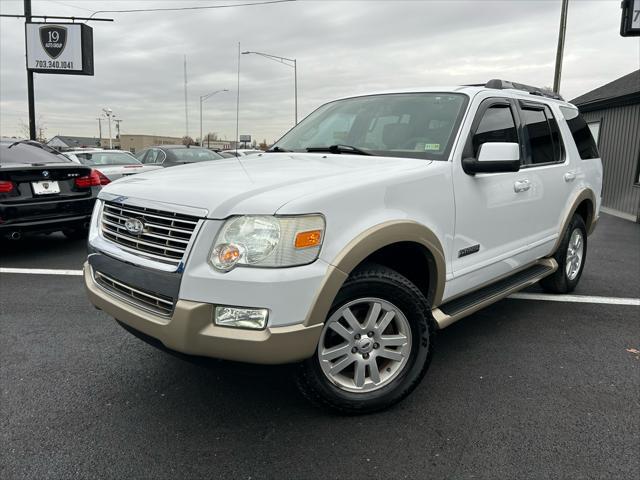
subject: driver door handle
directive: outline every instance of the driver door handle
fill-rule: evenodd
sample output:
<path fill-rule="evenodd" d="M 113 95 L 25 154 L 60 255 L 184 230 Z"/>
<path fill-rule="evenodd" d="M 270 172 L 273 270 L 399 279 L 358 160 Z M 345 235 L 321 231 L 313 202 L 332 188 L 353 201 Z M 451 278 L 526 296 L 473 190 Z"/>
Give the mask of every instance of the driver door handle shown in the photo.
<path fill-rule="evenodd" d="M 519 180 L 515 181 L 514 186 L 514 191 L 517 193 L 524 192 L 530 189 L 531 185 L 530 181 L 527 179 L 522 179 L 524 180 Z"/>

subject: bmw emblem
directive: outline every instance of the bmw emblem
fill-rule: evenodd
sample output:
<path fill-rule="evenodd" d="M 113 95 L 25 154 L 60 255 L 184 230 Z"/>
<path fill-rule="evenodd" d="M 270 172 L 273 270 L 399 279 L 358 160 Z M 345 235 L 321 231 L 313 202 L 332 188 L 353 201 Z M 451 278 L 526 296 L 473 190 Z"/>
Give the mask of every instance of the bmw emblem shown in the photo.
<path fill-rule="evenodd" d="M 135 235 L 139 235 L 143 233 L 145 228 L 144 223 L 140 220 L 136 218 L 128 218 L 125 220 L 124 227 L 128 233 Z"/>
<path fill-rule="evenodd" d="M 45 171 L 47 170 L 43 171 L 42 172 L 42 176 L 46 178 L 47 177 L 49 177 L 49 171 Z"/>

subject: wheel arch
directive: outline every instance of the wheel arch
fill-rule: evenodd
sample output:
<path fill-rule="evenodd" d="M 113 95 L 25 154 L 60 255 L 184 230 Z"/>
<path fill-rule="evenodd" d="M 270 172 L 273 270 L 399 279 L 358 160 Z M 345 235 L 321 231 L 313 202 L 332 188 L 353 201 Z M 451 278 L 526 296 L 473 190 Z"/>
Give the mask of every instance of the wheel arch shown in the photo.
<path fill-rule="evenodd" d="M 373 261 L 393 269 L 406 276 L 419 287 L 433 308 L 441 303 L 445 285 L 446 269 L 444 251 L 438 238 L 432 230 L 416 222 L 404 220 L 381 223 L 366 230 L 351 241 L 336 257 L 330 264 L 328 271 L 310 309 L 305 321 L 305 325 L 313 325 L 324 322 L 335 297 L 350 273 L 366 262 Z M 403 258 L 399 261 L 393 256 L 408 253 L 413 261 L 408 261 Z M 420 276 L 421 268 L 425 268 L 424 277 Z"/>
<path fill-rule="evenodd" d="M 569 203 L 569 207 L 565 214 L 559 232 L 559 234 L 551 254 L 552 256 L 560 246 L 573 215 L 577 213 L 583 218 L 587 231 L 587 235 L 591 235 L 594 230 L 597 223 L 597 218 L 595 218 L 596 204 L 596 197 L 594 193 L 591 189 L 583 189 L 575 195 L 572 202 Z"/>

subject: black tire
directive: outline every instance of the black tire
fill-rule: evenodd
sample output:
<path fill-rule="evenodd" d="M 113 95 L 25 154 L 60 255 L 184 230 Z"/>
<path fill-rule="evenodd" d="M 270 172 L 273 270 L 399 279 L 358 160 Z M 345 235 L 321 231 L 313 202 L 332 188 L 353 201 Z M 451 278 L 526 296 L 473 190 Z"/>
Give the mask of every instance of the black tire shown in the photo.
<path fill-rule="evenodd" d="M 555 273 L 541 280 L 540 284 L 545 291 L 551 293 L 565 294 L 573 291 L 576 287 L 581 277 L 586 262 L 587 252 L 587 233 L 584 221 L 580 215 L 574 214 L 567 228 L 560 245 L 553 257 L 558 264 L 558 268 Z M 574 279 L 569 278 L 566 271 L 567 261 L 567 254 L 571 237 L 573 233 L 577 229 L 582 233 L 583 251 L 581 263 L 577 274 Z"/>
<path fill-rule="evenodd" d="M 67 239 L 76 240 L 87 239 L 89 231 L 87 228 L 81 227 L 79 228 L 71 228 L 63 230 L 62 232 Z"/>
<path fill-rule="evenodd" d="M 362 414 L 374 412 L 390 407 L 403 399 L 415 389 L 428 369 L 432 354 L 434 322 L 427 300 L 418 288 L 406 278 L 393 270 L 376 264 L 367 264 L 350 275 L 336 297 L 329 314 L 328 318 L 337 310 L 352 300 L 368 297 L 376 297 L 389 302 L 401 310 L 409 324 L 412 340 L 408 360 L 394 379 L 377 390 L 357 393 L 345 391 L 329 380 L 322 370 L 317 353 L 311 358 L 299 365 L 297 376 L 297 384 L 303 395 L 315 405 L 333 410 L 345 414 Z"/>

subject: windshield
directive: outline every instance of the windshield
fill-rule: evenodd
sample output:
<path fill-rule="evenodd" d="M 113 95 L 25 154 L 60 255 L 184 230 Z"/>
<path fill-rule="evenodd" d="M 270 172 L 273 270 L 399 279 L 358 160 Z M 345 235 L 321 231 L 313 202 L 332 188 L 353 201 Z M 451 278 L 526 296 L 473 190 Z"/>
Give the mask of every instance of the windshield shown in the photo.
<path fill-rule="evenodd" d="M 52 149 L 46 150 L 40 146 L 36 146 L 26 142 L 18 143 L 13 142 L 13 147 L 9 148 L 12 143 L 2 142 L 0 145 L 0 164 L 8 164 L 12 163 L 27 164 L 40 164 L 61 163 L 72 162 Z"/>
<path fill-rule="evenodd" d="M 179 148 L 175 149 L 170 150 L 179 162 L 196 162 L 214 160 L 225 158 L 220 155 L 210 150 L 205 149 L 201 148 Z"/>
<path fill-rule="evenodd" d="M 136 158 L 129 154 L 124 152 L 97 152 L 91 153 L 77 152 L 73 152 L 73 155 L 75 155 L 83 165 L 89 166 L 110 165 L 124 165 L 141 164 Z"/>
<path fill-rule="evenodd" d="M 406 157 L 439 160 L 446 160 L 454 137 L 468 99 L 466 95 L 450 93 L 411 93 L 407 94 L 386 94 L 352 98 L 341 100 L 324 105 L 312 113 L 279 140 L 272 148 L 293 151 L 305 151 L 309 148 L 328 147 L 334 145 L 346 145 L 378 156 Z"/>

